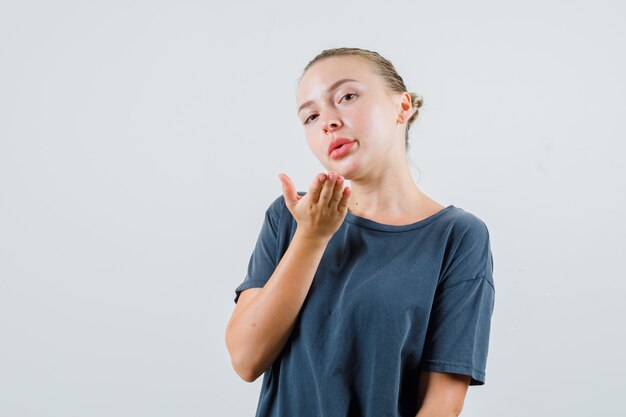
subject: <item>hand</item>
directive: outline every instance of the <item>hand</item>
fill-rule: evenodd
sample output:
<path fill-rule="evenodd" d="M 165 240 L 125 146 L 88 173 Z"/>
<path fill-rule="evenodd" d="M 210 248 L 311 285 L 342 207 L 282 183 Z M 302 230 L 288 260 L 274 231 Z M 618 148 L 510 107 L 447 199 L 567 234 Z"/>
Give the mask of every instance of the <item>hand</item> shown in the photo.
<path fill-rule="evenodd" d="M 282 185 L 285 203 L 298 225 L 297 229 L 300 234 L 306 237 L 328 239 L 339 229 L 347 212 L 348 202 L 351 192 L 350 186 L 344 188 L 343 177 L 330 170 L 327 174 L 318 174 L 310 185 L 307 193 L 303 196 L 298 195 L 295 186 L 290 178 L 285 174 L 279 174 Z"/>

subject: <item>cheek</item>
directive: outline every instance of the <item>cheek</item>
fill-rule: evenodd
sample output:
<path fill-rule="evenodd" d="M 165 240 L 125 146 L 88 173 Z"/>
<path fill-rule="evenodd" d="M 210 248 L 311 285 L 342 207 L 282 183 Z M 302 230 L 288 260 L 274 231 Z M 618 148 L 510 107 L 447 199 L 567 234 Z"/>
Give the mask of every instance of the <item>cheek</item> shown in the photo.
<path fill-rule="evenodd" d="M 386 109 L 382 106 L 375 103 L 367 102 L 352 111 L 349 116 L 350 131 L 354 133 L 357 137 L 365 135 L 366 136 L 379 136 L 383 127 L 385 126 L 387 119 L 389 115 L 385 113 Z"/>
<path fill-rule="evenodd" d="M 387 107 L 382 106 L 378 105 L 373 105 L 368 115 L 370 122 L 371 127 L 377 130 L 382 129 L 388 125 L 390 116 L 389 112 Z"/>
<path fill-rule="evenodd" d="M 311 138 L 307 136 L 307 144 L 312 153 L 317 156 L 324 155 L 324 153 L 323 144 L 319 138 Z"/>

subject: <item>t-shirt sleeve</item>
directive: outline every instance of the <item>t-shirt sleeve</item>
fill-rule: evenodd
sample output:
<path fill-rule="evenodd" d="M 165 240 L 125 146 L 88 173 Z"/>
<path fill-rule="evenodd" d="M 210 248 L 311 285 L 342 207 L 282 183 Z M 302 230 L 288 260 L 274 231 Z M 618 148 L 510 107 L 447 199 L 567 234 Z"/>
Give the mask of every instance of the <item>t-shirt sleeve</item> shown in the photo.
<path fill-rule="evenodd" d="M 263 287 L 273 273 L 278 263 L 278 232 L 284 197 L 281 195 L 271 204 L 265 212 L 264 220 L 257 238 L 255 246 L 249 260 L 246 274 L 244 280 L 235 290 L 236 295 L 233 302 L 237 303 L 239 297 L 241 292 L 246 289 L 256 287 Z"/>
<path fill-rule="evenodd" d="M 426 371 L 455 373 L 471 376 L 470 385 L 484 385 L 485 381 L 491 318 L 495 302 L 495 290 L 493 278 L 493 260 L 490 246 L 488 229 L 480 219 L 471 215 L 462 229 L 461 238 L 451 245 L 450 254 L 437 288 L 430 317 L 420 369 Z"/>

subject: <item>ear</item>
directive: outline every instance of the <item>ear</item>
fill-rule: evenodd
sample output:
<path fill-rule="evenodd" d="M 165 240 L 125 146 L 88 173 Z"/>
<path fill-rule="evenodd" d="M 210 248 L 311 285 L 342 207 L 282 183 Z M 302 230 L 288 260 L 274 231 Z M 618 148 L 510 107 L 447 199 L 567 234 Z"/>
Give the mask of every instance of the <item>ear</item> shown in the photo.
<path fill-rule="evenodd" d="M 410 93 L 406 92 L 402 92 L 400 99 L 400 104 L 397 121 L 400 123 L 405 123 L 411 116 L 415 112 L 412 105 L 412 101 Z"/>

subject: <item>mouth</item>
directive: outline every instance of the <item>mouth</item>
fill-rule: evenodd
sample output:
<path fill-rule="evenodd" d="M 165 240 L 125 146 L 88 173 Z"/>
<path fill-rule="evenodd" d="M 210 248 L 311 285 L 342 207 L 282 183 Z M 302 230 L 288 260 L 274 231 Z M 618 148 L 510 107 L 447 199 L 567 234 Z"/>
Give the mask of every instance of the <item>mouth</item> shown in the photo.
<path fill-rule="evenodd" d="M 328 155 L 330 156 L 334 151 L 343 147 L 347 145 L 351 144 L 355 142 L 355 140 L 346 138 L 337 138 L 333 140 L 332 140 L 328 148 Z"/>
<path fill-rule="evenodd" d="M 336 147 L 330 152 L 329 157 L 332 159 L 338 159 L 344 156 L 349 152 L 350 152 L 351 148 L 355 146 L 356 141 L 352 141 L 352 142 L 345 143 L 341 145 Z"/>

